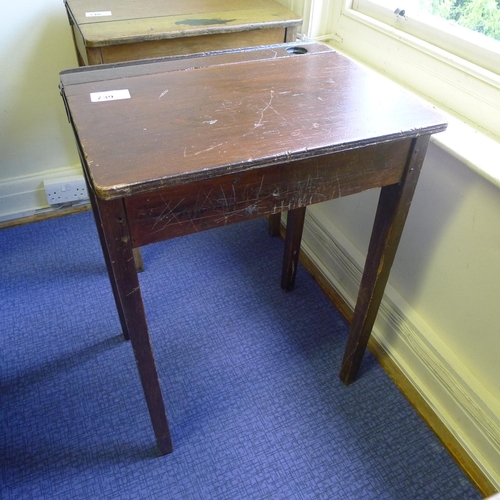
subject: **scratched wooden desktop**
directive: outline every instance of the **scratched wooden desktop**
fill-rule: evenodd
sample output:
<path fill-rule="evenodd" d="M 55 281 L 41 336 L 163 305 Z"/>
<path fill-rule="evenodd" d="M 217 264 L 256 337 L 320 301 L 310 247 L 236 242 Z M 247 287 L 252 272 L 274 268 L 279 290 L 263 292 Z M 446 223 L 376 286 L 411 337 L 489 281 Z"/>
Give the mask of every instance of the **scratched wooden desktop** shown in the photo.
<path fill-rule="evenodd" d="M 302 23 L 300 17 L 274 0 L 147 0 L 139 2 L 135 0 L 64 0 L 73 34 L 78 59 L 81 66 L 157 57 L 246 47 L 296 41 L 297 27 Z"/>
<path fill-rule="evenodd" d="M 443 119 L 429 106 L 322 44 L 283 45 L 147 61 L 66 71 L 61 74 L 61 91 L 73 126 L 121 324 L 125 338 L 131 341 L 160 453 L 172 452 L 171 438 L 148 331 L 137 273 L 133 264 L 133 248 L 174 237 L 288 210 L 281 286 L 287 290 L 293 289 L 306 206 L 374 188 L 382 187 L 361 286 L 341 370 L 341 379 L 348 384 L 357 374 L 380 303 L 431 135 L 447 128 Z"/>

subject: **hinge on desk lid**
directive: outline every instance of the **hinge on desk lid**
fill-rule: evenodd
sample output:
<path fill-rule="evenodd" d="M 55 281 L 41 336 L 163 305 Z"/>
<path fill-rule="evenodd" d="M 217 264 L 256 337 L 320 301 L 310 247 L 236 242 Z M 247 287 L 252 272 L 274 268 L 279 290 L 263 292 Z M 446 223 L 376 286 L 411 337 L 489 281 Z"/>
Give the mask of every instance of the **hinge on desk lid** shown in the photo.
<path fill-rule="evenodd" d="M 68 103 L 65 95 L 64 88 L 64 87 L 61 81 L 59 84 L 60 94 L 63 100 L 66 111 L 68 122 L 71 123 L 71 116 Z"/>

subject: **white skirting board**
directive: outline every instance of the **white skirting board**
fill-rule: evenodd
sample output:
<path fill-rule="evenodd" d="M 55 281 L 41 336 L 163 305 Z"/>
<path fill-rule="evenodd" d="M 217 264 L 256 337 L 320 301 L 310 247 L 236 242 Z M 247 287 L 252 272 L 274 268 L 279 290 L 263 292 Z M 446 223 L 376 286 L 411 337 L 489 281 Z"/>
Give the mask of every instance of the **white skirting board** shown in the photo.
<path fill-rule="evenodd" d="M 495 487 L 500 491 L 500 404 L 472 374 L 462 360 L 458 359 L 425 322 L 402 298 L 388 283 L 372 335 L 410 382 L 431 407 L 439 418 Z M 308 207 L 302 243 L 302 250 L 318 268 L 324 276 L 350 306 L 354 307 L 361 278 L 364 258 L 331 221 L 316 206 Z"/>
<path fill-rule="evenodd" d="M 46 170 L 31 175 L 2 180 L 0 183 L 0 222 L 32 216 L 42 212 L 56 210 L 48 204 L 43 182 L 49 179 L 68 178 L 76 176 L 84 176 L 80 164 L 71 166 Z"/>

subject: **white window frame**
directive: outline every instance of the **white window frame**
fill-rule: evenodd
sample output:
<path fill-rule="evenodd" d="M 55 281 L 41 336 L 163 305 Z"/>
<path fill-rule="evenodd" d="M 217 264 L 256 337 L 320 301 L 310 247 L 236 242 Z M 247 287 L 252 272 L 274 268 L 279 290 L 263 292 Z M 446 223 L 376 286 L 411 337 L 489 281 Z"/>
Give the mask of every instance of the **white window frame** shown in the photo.
<path fill-rule="evenodd" d="M 500 41 L 491 40 L 484 36 L 435 16 L 427 15 L 418 12 L 412 12 L 408 0 L 394 0 L 395 8 L 404 9 L 406 13 L 402 16 L 396 14 L 393 9 L 387 8 L 372 0 L 352 0 L 352 9 L 382 22 L 392 27 L 403 31 L 477 65 L 498 75 L 500 74 Z"/>

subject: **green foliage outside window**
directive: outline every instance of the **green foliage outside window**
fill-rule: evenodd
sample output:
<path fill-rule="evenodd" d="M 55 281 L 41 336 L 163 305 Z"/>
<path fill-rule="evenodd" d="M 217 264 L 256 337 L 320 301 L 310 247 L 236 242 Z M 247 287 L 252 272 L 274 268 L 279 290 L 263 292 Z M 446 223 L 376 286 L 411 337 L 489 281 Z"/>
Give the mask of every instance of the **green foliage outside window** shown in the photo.
<path fill-rule="evenodd" d="M 456 24 L 500 41 L 500 0 L 421 0 L 422 10 L 426 11 L 441 18 L 456 22 Z"/>

